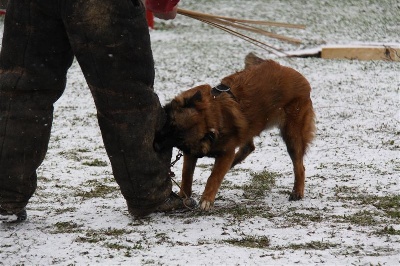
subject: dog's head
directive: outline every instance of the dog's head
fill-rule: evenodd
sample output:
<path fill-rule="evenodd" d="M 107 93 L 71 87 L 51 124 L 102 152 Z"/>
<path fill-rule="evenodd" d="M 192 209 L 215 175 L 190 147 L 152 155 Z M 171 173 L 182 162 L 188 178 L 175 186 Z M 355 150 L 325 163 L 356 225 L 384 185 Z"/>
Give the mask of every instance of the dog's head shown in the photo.
<path fill-rule="evenodd" d="M 164 126 L 156 135 L 154 145 L 155 150 L 159 151 L 173 147 L 177 147 L 185 153 L 193 155 L 198 157 L 202 157 L 209 153 L 211 146 L 215 141 L 218 136 L 218 132 L 212 125 L 209 114 L 211 101 L 211 87 L 208 85 L 202 85 L 186 91 L 179 95 L 164 107 L 167 116 L 167 120 Z"/>

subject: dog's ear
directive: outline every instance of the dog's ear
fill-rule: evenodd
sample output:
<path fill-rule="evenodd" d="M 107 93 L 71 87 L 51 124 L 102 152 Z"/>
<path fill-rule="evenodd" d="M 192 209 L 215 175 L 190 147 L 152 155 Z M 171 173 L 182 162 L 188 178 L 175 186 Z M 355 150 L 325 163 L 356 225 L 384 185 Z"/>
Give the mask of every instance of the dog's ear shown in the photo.
<path fill-rule="evenodd" d="M 172 114 L 174 110 L 178 109 L 180 106 L 179 101 L 175 99 L 172 100 L 172 101 L 164 106 L 164 109 L 167 114 L 167 115 L 171 115 Z"/>
<path fill-rule="evenodd" d="M 156 131 L 155 136 L 153 143 L 153 147 L 156 152 L 160 152 L 160 151 L 172 148 L 175 144 L 175 127 L 174 112 L 175 108 L 179 105 L 178 101 L 174 99 L 163 107 L 165 114 L 166 114 L 164 124 L 162 128 Z"/>
<path fill-rule="evenodd" d="M 184 107 L 187 108 L 194 108 L 196 106 L 196 102 L 198 102 L 202 101 L 202 96 L 201 91 L 197 91 L 192 97 L 188 98 L 185 99 L 185 102 Z"/>
<path fill-rule="evenodd" d="M 264 59 L 258 57 L 253 53 L 249 53 L 245 58 L 245 69 L 246 69 L 252 66 L 257 65 L 265 61 Z"/>

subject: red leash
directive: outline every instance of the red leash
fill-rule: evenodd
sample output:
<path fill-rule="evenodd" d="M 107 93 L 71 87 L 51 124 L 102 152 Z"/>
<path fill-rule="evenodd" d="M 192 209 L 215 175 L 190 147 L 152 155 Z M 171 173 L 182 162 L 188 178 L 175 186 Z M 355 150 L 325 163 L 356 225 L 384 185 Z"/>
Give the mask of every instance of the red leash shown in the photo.
<path fill-rule="evenodd" d="M 147 10 L 146 11 L 146 18 L 148 25 L 151 29 L 154 29 L 154 16 L 152 12 Z"/>

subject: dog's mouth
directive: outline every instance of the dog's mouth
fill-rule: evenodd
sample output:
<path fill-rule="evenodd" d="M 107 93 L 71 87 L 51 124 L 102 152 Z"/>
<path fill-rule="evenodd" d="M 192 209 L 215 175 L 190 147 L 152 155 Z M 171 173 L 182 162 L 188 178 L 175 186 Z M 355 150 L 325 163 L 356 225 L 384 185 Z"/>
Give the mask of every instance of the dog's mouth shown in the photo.
<path fill-rule="evenodd" d="M 175 146 L 176 147 L 184 152 L 184 153 L 189 154 L 198 158 L 201 158 L 209 155 L 211 148 L 213 144 L 216 140 L 216 135 L 214 132 L 210 132 L 206 134 L 205 133 L 204 137 L 197 142 L 192 144 L 186 143 L 184 141 L 180 142 L 178 141 Z"/>
<path fill-rule="evenodd" d="M 203 147 L 204 139 L 203 139 L 199 141 L 193 145 L 190 145 L 184 142 L 185 141 L 180 141 L 176 139 L 171 138 L 167 138 L 162 141 L 155 141 L 153 146 L 156 152 L 160 152 L 175 147 L 180 150 L 185 154 L 191 155 L 198 158 L 201 158 L 207 155 L 207 151 L 203 150 L 202 147 Z"/>
<path fill-rule="evenodd" d="M 185 154 L 195 155 L 192 153 L 192 149 L 186 145 L 182 144 L 177 144 L 176 147 L 177 148 L 183 152 Z"/>
<path fill-rule="evenodd" d="M 162 141 L 155 141 L 153 145 L 156 152 L 161 152 L 166 150 L 175 147 L 180 150 L 185 154 L 189 154 L 200 158 L 205 156 L 205 154 L 200 153 L 196 151 L 189 146 L 183 143 L 171 138 L 169 138 Z"/>
<path fill-rule="evenodd" d="M 205 134 L 202 138 L 196 141 L 193 140 L 189 141 L 179 132 L 175 130 L 170 130 L 167 132 L 157 132 L 153 145 L 155 151 L 160 152 L 175 147 L 179 149 L 184 153 L 200 158 L 206 156 L 210 152 L 211 148 L 217 137 L 215 131 L 211 130 Z"/>
<path fill-rule="evenodd" d="M 162 141 L 158 139 L 155 139 L 154 144 L 153 142 L 153 147 L 156 152 L 160 152 L 164 151 L 168 149 L 172 149 L 175 145 L 174 144 L 174 140 L 172 139 L 166 139 Z"/>
<path fill-rule="evenodd" d="M 197 158 L 201 158 L 206 156 L 207 154 L 202 151 L 198 149 L 193 149 L 187 146 L 183 145 L 179 145 L 177 148 L 181 150 L 184 154 L 187 154 Z"/>
<path fill-rule="evenodd" d="M 176 147 L 176 139 L 172 136 L 174 136 L 174 132 L 169 128 L 165 129 L 161 129 L 163 130 L 156 132 L 153 144 L 153 147 L 156 152 L 160 152 L 168 149 L 172 149 L 175 145 Z"/>
<path fill-rule="evenodd" d="M 181 135 L 171 131 L 166 134 L 161 132 L 157 132 L 153 145 L 154 149 L 156 152 L 160 152 L 175 147 L 181 150 L 185 153 L 190 153 L 191 148 L 190 150 L 189 146 L 185 145 L 184 140 L 184 138 L 180 136 Z"/>

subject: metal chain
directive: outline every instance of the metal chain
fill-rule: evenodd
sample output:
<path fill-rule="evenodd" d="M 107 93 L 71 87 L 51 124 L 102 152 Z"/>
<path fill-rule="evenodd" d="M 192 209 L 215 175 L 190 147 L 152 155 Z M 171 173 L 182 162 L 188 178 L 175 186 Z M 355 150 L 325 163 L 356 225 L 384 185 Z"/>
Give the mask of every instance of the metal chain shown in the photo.
<path fill-rule="evenodd" d="M 182 151 L 180 149 L 174 161 L 170 163 L 170 167 L 172 168 L 180 159 L 183 155 Z M 169 172 L 169 176 L 173 182 L 177 185 L 179 189 L 181 189 L 180 185 L 172 178 L 175 177 L 175 174 L 170 168 Z M 196 209 L 187 205 L 183 199 L 183 203 L 186 208 L 192 210 Z M 185 195 L 184 199 L 188 199 L 191 198 L 187 196 L 186 193 L 184 193 Z"/>
<path fill-rule="evenodd" d="M 182 151 L 180 149 L 178 153 L 176 156 L 175 160 L 172 162 L 170 164 L 169 176 L 172 178 L 173 177 L 175 177 L 175 174 L 171 169 L 180 159 L 183 155 Z"/>

